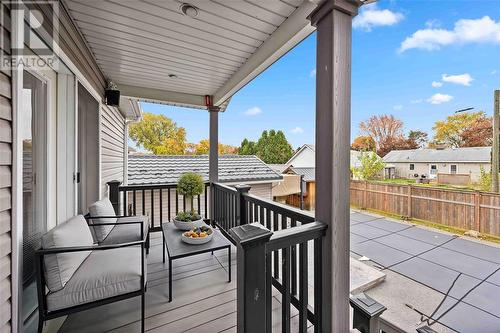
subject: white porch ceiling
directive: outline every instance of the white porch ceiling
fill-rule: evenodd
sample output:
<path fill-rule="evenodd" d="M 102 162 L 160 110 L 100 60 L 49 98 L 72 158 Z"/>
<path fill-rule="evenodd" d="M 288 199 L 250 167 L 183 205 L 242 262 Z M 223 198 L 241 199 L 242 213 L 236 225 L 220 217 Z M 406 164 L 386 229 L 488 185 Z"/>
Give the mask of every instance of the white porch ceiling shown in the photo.
<path fill-rule="evenodd" d="M 221 105 L 237 91 L 313 31 L 306 17 L 315 7 L 314 2 L 307 0 L 134 0 L 66 0 L 66 4 L 72 17 L 94 55 L 97 62 L 105 76 L 116 83 L 125 96 L 146 100 L 198 107 L 204 107 L 204 95 L 214 95 L 214 105 Z M 180 9 L 182 3 L 188 3 L 198 8 L 198 15 L 194 18 L 184 15 Z"/>

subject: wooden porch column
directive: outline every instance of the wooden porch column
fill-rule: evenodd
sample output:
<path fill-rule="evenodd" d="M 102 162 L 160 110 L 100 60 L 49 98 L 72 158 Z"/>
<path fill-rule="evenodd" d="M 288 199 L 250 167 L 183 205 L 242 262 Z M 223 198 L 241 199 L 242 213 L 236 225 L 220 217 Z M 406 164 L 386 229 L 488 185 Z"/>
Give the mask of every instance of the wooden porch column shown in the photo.
<path fill-rule="evenodd" d="M 219 107 L 210 107 L 209 110 L 209 171 L 209 182 L 218 182 L 218 121 Z"/>
<path fill-rule="evenodd" d="M 310 16 L 311 23 L 317 28 L 316 117 L 316 219 L 328 225 L 323 246 L 323 302 L 322 325 L 324 332 L 341 333 L 349 332 L 349 250 L 350 204 L 349 199 L 350 171 L 351 55 L 352 18 L 356 15 L 361 2 L 352 0 L 327 0 L 322 2 Z"/>
<path fill-rule="evenodd" d="M 219 107 L 210 106 L 208 109 L 209 113 L 209 180 L 210 184 L 218 181 L 218 117 L 220 109 Z M 213 221 L 215 207 L 214 206 L 213 187 L 210 187 L 210 206 L 209 204 L 210 213 L 209 218 Z"/>

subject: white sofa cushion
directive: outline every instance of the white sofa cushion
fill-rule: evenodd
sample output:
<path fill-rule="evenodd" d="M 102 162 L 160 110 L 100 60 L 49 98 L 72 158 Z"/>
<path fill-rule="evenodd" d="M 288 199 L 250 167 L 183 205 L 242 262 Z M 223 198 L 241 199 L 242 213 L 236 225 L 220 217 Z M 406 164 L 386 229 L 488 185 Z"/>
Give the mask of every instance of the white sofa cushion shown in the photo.
<path fill-rule="evenodd" d="M 90 223 L 96 225 L 92 227 L 97 243 L 101 243 L 105 239 L 114 227 L 113 225 L 98 225 L 104 223 L 116 223 L 118 218 L 101 218 L 99 219 L 91 219 Z M 91 217 L 96 216 L 116 216 L 113 206 L 108 198 L 104 198 L 92 204 L 89 208 L 89 213 Z"/>
<path fill-rule="evenodd" d="M 46 249 L 64 247 L 93 246 L 93 239 L 86 221 L 82 215 L 78 215 L 59 225 L 52 229 L 42 236 L 42 248 Z M 52 293 L 63 288 L 83 262 L 89 256 L 90 251 L 52 254 L 44 256 L 45 270 L 45 277 L 47 286 Z"/>
<path fill-rule="evenodd" d="M 143 236 L 146 237 L 148 232 L 149 226 L 149 216 L 137 215 L 139 216 L 122 217 L 117 219 L 117 224 L 106 237 L 106 239 L 101 243 L 105 245 L 122 243 L 133 242 L 141 240 L 141 225 L 137 223 L 131 224 L 120 224 L 126 222 L 142 222 L 143 232 Z"/>
<path fill-rule="evenodd" d="M 47 295 L 47 302 L 48 310 L 52 311 L 99 300 L 140 290 L 141 288 L 141 256 L 142 250 L 140 246 L 129 247 L 107 250 L 94 250 L 75 273 L 73 277 L 62 290 Z"/>

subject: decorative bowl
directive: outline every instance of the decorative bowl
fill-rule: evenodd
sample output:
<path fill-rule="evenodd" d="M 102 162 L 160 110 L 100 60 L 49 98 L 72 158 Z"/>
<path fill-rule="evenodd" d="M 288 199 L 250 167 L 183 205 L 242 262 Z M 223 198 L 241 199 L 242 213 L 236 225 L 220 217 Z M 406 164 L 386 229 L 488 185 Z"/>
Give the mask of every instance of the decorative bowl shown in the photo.
<path fill-rule="evenodd" d="M 185 243 L 196 245 L 203 244 L 209 242 L 213 237 L 213 230 L 211 227 L 207 226 L 202 226 L 204 227 L 197 228 L 193 228 L 192 230 L 182 233 L 181 238 Z M 203 236 L 202 237 L 198 236 L 197 237 L 189 236 L 194 234 L 201 235 Z M 205 236 L 202 235 L 206 234 Z"/>
<path fill-rule="evenodd" d="M 201 219 L 193 221 L 179 221 L 174 218 L 173 220 L 174 224 L 178 229 L 183 230 L 191 230 L 196 227 L 206 226 L 204 225 L 206 225 L 202 218 Z"/>

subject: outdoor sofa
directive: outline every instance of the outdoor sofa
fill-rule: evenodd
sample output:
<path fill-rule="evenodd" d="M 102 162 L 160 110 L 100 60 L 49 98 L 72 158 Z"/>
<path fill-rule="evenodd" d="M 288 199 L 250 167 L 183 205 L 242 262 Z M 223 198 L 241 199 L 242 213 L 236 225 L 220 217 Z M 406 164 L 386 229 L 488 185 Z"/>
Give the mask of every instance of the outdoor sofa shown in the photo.
<path fill-rule="evenodd" d="M 42 248 L 35 252 L 35 262 L 36 266 L 39 312 L 38 332 L 42 332 L 44 321 L 114 302 L 141 295 L 141 332 L 144 332 L 144 322 L 146 279 L 145 246 L 147 236 L 142 232 L 141 239 L 130 242 L 110 244 L 95 244 L 91 231 L 95 224 L 88 224 L 83 215 L 78 215 L 55 227 L 42 236 Z M 129 222 L 144 231 L 143 222 Z M 104 224 L 116 226 L 117 222 Z"/>
<path fill-rule="evenodd" d="M 108 198 L 104 198 L 94 203 L 89 207 L 89 213 L 85 217 L 91 228 L 92 234 L 94 241 L 100 245 L 106 245 L 136 241 L 142 239 L 142 235 L 146 235 L 146 253 L 149 253 L 150 240 L 149 233 L 149 220 L 148 216 L 141 215 L 135 216 L 117 216 L 111 202 Z M 143 229 L 138 228 L 137 222 L 142 222 Z"/>

